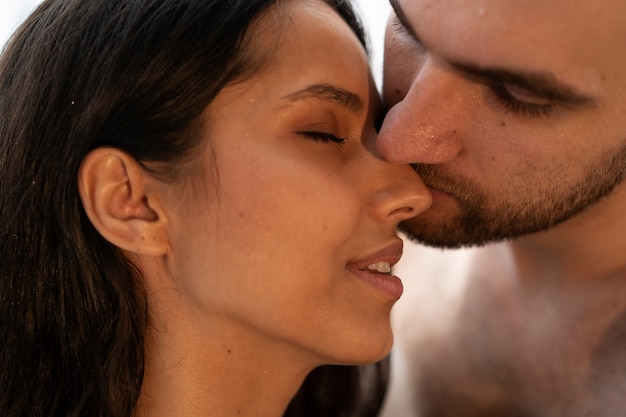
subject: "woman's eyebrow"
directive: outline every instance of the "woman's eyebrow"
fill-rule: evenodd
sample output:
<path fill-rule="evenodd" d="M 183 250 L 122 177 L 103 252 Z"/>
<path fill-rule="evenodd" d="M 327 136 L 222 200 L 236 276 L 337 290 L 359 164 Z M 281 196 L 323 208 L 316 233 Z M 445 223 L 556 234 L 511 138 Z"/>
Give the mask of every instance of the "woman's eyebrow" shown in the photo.
<path fill-rule="evenodd" d="M 366 108 L 365 103 L 362 97 L 355 93 L 329 84 L 316 84 L 288 95 L 286 98 L 293 101 L 311 98 L 333 102 L 349 110 L 354 113 L 360 113 Z"/>

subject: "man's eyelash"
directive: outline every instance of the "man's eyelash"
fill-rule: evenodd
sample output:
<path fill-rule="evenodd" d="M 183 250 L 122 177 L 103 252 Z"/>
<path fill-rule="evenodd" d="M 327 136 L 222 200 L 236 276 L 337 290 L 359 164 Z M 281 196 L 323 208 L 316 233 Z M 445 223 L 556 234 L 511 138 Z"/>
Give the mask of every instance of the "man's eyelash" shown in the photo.
<path fill-rule="evenodd" d="M 538 104 L 528 103 L 520 100 L 510 93 L 504 83 L 498 82 L 489 83 L 489 87 L 500 103 L 504 105 L 507 110 L 520 115 L 537 118 L 542 117 L 549 117 L 553 109 L 553 104 Z M 405 35 L 411 35 L 406 26 L 396 17 L 392 24 L 394 29 L 398 34 Z"/>
<path fill-rule="evenodd" d="M 403 42 L 409 42 L 409 44 L 414 51 L 420 54 L 426 53 L 427 50 L 422 43 L 420 39 L 416 38 L 414 34 L 402 23 L 399 19 L 395 18 L 392 24 L 395 31 L 399 36 Z"/>
<path fill-rule="evenodd" d="M 489 85 L 489 87 L 497 99 L 501 103 L 511 112 L 525 116 L 538 118 L 550 116 L 553 109 L 553 104 L 534 104 L 521 101 L 511 94 L 504 84 L 495 82 Z"/>
<path fill-rule="evenodd" d="M 342 144 L 347 140 L 344 138 L 340 138 L 332 134 L 324 132 L 306 131 L 301 132 L 297 132 L 300 134 L 311 140 L 322 142 L 332 142 Z"/>
<path fill-rule="evenodd" d="M 401 34 L 408 34 L 408 31 L 406 27 L 396 18 L 392 23 L 395 30 L 397 32 Z"/>

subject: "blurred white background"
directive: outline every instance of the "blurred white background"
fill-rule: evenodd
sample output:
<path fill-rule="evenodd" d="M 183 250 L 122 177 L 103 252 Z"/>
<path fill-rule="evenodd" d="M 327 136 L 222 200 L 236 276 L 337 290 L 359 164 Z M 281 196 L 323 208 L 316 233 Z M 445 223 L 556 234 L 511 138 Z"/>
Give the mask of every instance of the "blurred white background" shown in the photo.
<path fill-rule="evenodd" d="M 384 29 L 387 18 L 390 12 L 390 7 L 387 0 L 353 0 L 363 19 L 371 40 L 372 50 L 372 66 L 375 78 L 380 83 L 382 71 L 382 55 Z M 0 0 L 0 45 L 4 45 L 7 39 L 20 23 L 41 0 Z"/>
<path fill-rule="evenodd" d="M 0 0 L 0 45 L 4 45 L 6 40 L 19 24 L 39 1 L 37 0 Z"/>

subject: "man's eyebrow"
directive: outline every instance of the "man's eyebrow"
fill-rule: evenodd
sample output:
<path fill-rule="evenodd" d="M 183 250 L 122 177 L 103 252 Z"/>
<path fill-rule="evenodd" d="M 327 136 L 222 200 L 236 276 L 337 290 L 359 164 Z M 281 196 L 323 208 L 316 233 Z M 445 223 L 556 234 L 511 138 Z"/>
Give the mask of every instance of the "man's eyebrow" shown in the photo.
<path fill-rule="evenodd" d="M 449 65 L 463 73 L 467 77 L 476 79 L 487 85 L 508 84 L 520 87 L 541 97 L 565 104 L 580 106 L 594 106 L 598 103 L 594 98 L 577 90 L 577 89 L 559 81 L 551 72 L 534 72 L 516 71 L 499 68 L 485 68 L 465 62 L 452 62 L 448 61 Z M 410 23 L 398 0 L 389 0 L 398 20 L 403 27 L 416 42 L 423 44 L 415 29 Z"/>
<path fill-rule="evenodd" d="M 362 97 L 355 93 L 329 84 L 314 84 L 304 89 L 288 95 L 286 98 L 292 101 L 300 100 L 309 98 L 313 98 L 336 103 L 354 113 L 358 113 L 362 111 L 366 108 L 365 102 Z"/>
<path fill-rule="evenodd" d="M 540 97 L 565 104 L 580 106 L 594 106 L 598 104 L 595 99 L 560 81 L 551 72 L 535 72 L 513 71 L 508 69 L 492 68 L 483 68 L 475 65 L 462 62 L 448 62 L 452 67 L 460 71 L 467 77 L 476 79 L 480 82 L 486 85 L 498 85 L 507 84 L 522 88 Z"/>

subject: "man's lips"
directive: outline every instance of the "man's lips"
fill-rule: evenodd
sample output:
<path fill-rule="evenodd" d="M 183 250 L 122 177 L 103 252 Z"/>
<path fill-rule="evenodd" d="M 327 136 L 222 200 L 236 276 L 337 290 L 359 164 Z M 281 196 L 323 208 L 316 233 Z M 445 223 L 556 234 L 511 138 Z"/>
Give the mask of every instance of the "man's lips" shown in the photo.
<path fill-rule="evenodd" d="M 433 196 L 433 200 L 437 199 L 446 198 L 452 198 L 452 195 L 448 193 L 447 192 L 432 188 L 429 188 L 430 191 Z"/>

